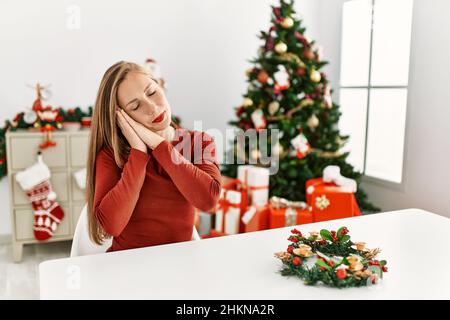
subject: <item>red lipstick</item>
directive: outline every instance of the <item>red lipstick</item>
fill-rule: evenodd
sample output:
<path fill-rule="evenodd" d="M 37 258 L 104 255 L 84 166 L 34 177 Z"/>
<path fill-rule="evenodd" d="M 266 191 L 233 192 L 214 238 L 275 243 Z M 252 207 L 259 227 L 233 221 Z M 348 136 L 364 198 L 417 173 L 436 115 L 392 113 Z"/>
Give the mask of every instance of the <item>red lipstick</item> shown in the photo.
<path fill-rule="evenodd" d="M 165 111 L 161 113 L 158 117 L 153 120 L 153 123 L 158 123 L 164 120 L 165 116 Z"/>

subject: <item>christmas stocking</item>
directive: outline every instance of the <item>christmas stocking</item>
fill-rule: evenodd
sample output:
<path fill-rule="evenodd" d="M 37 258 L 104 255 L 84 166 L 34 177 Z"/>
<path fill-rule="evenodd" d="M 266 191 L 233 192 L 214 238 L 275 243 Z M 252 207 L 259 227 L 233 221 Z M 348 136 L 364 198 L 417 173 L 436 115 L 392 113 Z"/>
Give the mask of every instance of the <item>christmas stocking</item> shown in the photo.
<path fill-rule="evenodd" d="M 26 169 L 16 174 L 15 178 L 27 195 L 28 199 L 32 205 L 34 213 L 34 234 L 36 239 L 41 241 L 46 240 L 52 237 L 58 226 L 64 217 L 64 212 L 56 200 L 56 194 L 52 189 L 49 179 L 50 179 L 50 171 L 46 164 L 43 161 L 42 156 L 39 151 L 38 158 L 38 162 Z"/>

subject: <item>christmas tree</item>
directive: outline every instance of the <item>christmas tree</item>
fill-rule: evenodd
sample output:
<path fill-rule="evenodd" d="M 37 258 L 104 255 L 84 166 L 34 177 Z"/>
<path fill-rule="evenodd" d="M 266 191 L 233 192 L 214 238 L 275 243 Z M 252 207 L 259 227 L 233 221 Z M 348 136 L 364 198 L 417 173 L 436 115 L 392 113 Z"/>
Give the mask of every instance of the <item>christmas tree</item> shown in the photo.
<path fill-rule="evenodd" d="M 279 6 L 272 6 L 271 26 L 268 32 L 262 31 L 259 37 L 263 43 L 258 52 L 257 57 L 251 60 L 253 67 L 247 73 L 248 90 L 244 97 L 242 105 L 235 108 L 237 119 L 227 123 L 244 131 L 250 129 L 266 129 L 270 138 L 270 130 L 278 129 L 280 133 L 276 143 L 269 139 L 267 148 L 273 156 L 277 156 L 279 171 L 270 177 L 270 196 L 278 196 L 294 201 L 305 201 L 305 183 L 308 179 L 321 177 L 324 168 L 329 165 L 338 165 L 343 176 L 357 180 L 358 186 L 356 197 L 359 205 L 363 212 L 374 212 L 379 210 L 368 201 L 365 193 L 359 186 L 362 173 L 355 171 L 353 166 L 346 161 L 349 153 L 340 151 L 349 137 L 340 134 L 338 124 L 341 113 L 338 105 L 333 102 L 331 97 L 332 91 L 325 74 L 321 70 L 328 62 L 322 60 L 321 48 L 316 47 L 315 42 L 307 38 L 301 20 L 295 17 L 294 1 L 281 0 Z M 222 165 L 222 175 L 236 177 L 240 144 L 235 138 L 231 149 L 234 159 Z M 259 160 L 260 154 L 259 150 L 245 147 L 243 151 L 244 157 L 239 163 L 262 165 Z"/>

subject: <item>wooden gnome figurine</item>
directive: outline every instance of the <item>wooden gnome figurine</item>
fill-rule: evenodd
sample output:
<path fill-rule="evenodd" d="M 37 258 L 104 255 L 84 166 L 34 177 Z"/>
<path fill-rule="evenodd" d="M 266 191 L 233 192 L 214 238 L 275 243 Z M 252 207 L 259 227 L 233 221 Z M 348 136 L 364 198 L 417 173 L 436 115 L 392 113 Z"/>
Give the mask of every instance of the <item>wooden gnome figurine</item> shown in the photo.
<path fill-rule="evenodd" d="M 50 106 L 48 106 L 37 111 L 38 117 L 41 124 L 40 131 L 44 133 L 44 142 L 38 146 L 42 150 L 46 149 L 50 147 L 56 146 L 56 142 L 52 140 L 52 132 L 56 130 L 54 123 L 56 122 L 56 118 L 59 114 L 59 109 L 54 109 Z"/>

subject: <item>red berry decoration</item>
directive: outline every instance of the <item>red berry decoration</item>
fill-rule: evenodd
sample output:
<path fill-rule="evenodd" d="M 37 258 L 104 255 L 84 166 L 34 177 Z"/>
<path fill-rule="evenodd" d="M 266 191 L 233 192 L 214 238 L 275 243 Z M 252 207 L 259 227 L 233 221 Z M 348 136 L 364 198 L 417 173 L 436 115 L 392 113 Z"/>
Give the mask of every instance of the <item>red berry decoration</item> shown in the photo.
<path fill-rule="evenodd" d="M 301 261 L 300 257 L 294 257 L 293 261 L 291 262 L 296 266 L 297 266 L 301 264 L 302 260 Z"/>
<path fill-rule="evenodd" d="M 301 237 L 302 237 L 302 233 L 298 230 L 294 228 L 294 229 L 291 230 L 292 235 L 293 234 L 296 234 Z"/>
<path fill-rule="evenodd" d="M 346 269 L 338 269 L 336 272 L 336 274 L 337 278 L 342 280 L 346 278 L 347 277 L 347 273 Z"/>
<path fill-rule="evenodd" d="M 386 266 L 382 266 L 382 271 L 384 272 L 388 272 L 388 268 Z"/>
<path fill-rule="evenodd" d="M 292 246 L 288 246 L 287 251 L 287 252 L 292 254 L 294 249 L 294 247 Z"/>

